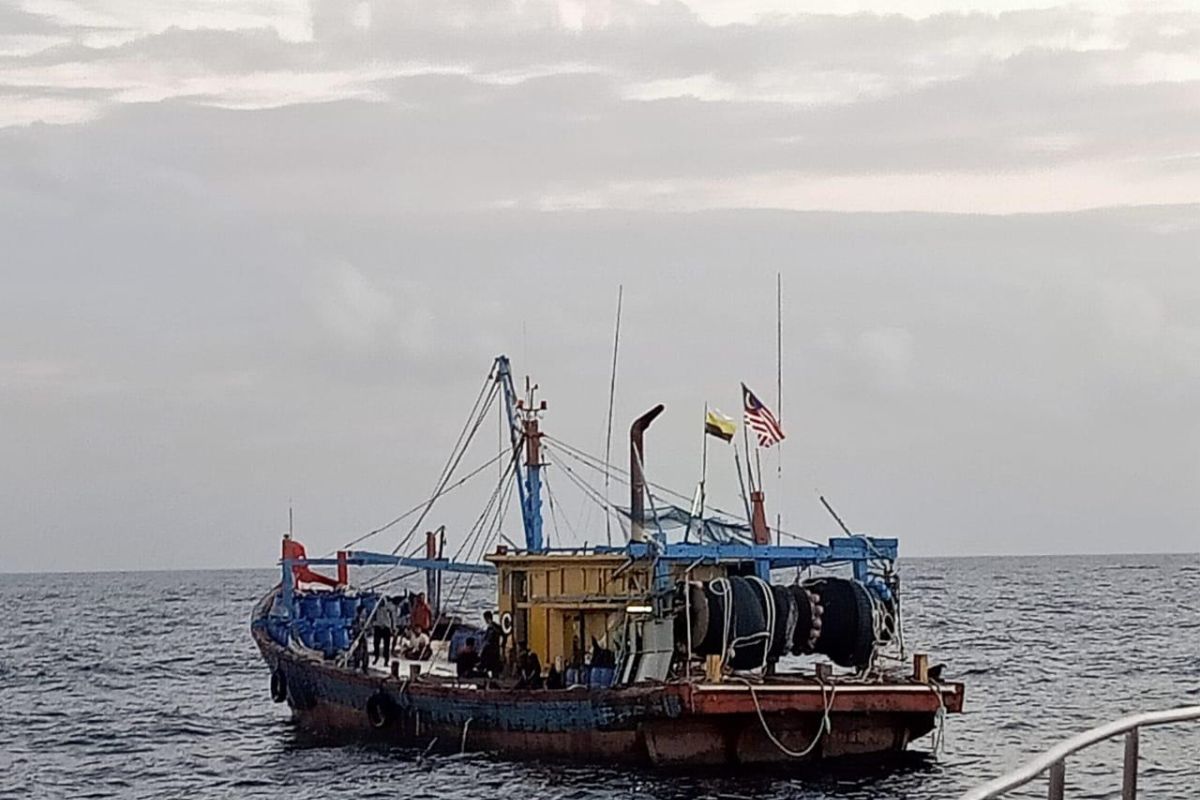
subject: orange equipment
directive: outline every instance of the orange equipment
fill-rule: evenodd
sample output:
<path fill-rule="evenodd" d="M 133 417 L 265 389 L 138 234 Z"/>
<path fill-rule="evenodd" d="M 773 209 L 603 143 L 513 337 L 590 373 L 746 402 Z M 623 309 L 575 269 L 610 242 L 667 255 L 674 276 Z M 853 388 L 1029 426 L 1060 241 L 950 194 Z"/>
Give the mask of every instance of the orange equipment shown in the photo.
<path fill-rule="evenodd" d="M 294 564 L 293 569 L 294 582 L 319 583 L 331 587 L 335 587 L 339 585 L 337 581 L 313 571 L 305 564 Z M 302 560 L 307 558 L 305 549 L 302 543 L 291 538 L 290 534 L 285 534 L 282 543 L 282 559 Z"/>

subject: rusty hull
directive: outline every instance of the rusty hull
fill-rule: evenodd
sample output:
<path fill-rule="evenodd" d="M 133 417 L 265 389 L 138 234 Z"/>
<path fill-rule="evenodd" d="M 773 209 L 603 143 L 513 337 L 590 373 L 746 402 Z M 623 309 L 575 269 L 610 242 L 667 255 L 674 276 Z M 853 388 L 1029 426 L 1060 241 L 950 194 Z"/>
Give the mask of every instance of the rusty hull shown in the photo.
<path fill-rule="evenodd" d="M 578 761 L 637 763 L 658 766 L 718 766 L 797 762 L 764 733 L 763 720 L 779 742 L 792 751 L 806 751 L 818 732 L 828 704 L 831 726 L 804 760 L 900 751 L 934 728 L 940 700 L 947 712 L 962 711 L 962 684 L 819 684 L 812 677 L 778 676 L 753 688 L 735 681 L 718 684 L 671 683 L 603 689 L 575 688 L 550 692 L 476 687 L 428 677 L 413 680 L 357 673 L 326 662 L 307 659 L 274 643 L 259 626 L 252 632 L 269 666 L 285 675 L 293 714 L 302 727 L 324 737 L 382 739 L 405 745 L 447 751 L 482 751 L 513 758 L 568 759 Z M 366 710 L 369 699 L 384 696 L 393 712 L 381 728 L 372 727 Z"/>

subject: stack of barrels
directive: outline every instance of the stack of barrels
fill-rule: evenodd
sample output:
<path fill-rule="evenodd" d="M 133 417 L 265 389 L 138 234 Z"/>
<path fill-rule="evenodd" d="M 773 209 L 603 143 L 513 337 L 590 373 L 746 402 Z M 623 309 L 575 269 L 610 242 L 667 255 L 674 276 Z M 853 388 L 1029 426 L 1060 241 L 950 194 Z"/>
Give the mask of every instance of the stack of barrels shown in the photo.
<path fill-rule="evenodd" d="M 364 606 L 369 614 L 378 600 L 373 594 L 354 595 L 337 592 L 314 592 L 298 596 L 296 605 L 298 613 L 295 629 L 304 645 L 331 657 L 349 648 L 352 625 L 359 606 Z"/>

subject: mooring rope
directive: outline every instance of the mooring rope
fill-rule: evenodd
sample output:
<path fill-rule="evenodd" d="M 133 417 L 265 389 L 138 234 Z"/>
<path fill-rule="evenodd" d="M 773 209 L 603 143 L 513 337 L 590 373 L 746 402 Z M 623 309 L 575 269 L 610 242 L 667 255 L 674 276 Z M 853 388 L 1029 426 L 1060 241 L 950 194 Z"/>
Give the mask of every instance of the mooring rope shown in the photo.
<path fill-rule="evenodd" d="M 821 682 L 824 710 L 818 730 L 813 739 L 806 748 L 800 751 L 793 751 L 783 744 L 771 730 L 762 711 L 754 686 L 750 681 L 744 678 L 735 678 L 747 686 L 764 732 L 770 741 L 783 753 L 792 758 L 804 758 L 811 754 L 821 740 L 822 736 L 831 732 L 831 723 L 830 714 L 837 688 L 836 684 Z M 826 688 L 831 689 L 827 694 Z"/>

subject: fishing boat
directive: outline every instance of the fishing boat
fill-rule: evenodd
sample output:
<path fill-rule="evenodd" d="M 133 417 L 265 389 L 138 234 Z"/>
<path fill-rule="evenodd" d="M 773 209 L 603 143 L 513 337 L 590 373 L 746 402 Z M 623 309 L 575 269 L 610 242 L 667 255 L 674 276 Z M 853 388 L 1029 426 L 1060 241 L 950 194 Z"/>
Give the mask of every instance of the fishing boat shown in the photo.
<path fill-rule="evenodd" d="M 632 422 L 627 472 L 552 437 L 540 429 L 546 408 L 529 383 L 519 397 L 506 356 L 496 360 L 431 498 L 413 511 L 415 522 L 391 553 L 346 548 L 329 557 L 309 558 L 292 542 L 279 562 L 281 582 L 262 597 L 252 611 L 251 632 L 270 672 L 270 697 L 288 704 L 300 726 L 325 736 L 375 738 L 423 749 L 490 752 L 503 757 L 688 766 L 783 764 L 900 752 L 937 729 L 946 714 L 962 711 L 963 685 L 943 679 L 925 655 L 905 652 L 896 540 L 852 533 L 820 543 L 789 541 L 767 527 L 762 487 L 748 487 L 745 519 L 676 504 L 645 472 L 645 432 L 664 408 L 658 405 Z M 457 467 L 489 407 L 502 401 L 509 435 L 500 455 L 507 468 L 456 557 L 446 557 L 444 530 L 419 532 L 439 499 L 459 485 Z M 434 618 L 429 647 L 372 664 L 362 656 L 371 627 L 400 571 L 423 571 Z M 602 530 L 589 537 L 605 544 L 551 547 L 543 532 L 543 482 L 550 463 L 621 519 L 616 543 Z M 495 582 L 494 621 L 487 629 L 452 616 L 442 577 L 470 587 L 476 580 Z M 617 507 L 583 477 L 587 468 L 629 483 L 629 505 Z M 508 495 L 518 499 L 525 542 L 519 546 L 499 533 Z M 492 648 L 489 664 L 477 665 L 476 643 Z M 313 568 L 337 568 L 337 578 L 318 577 Z"/>

